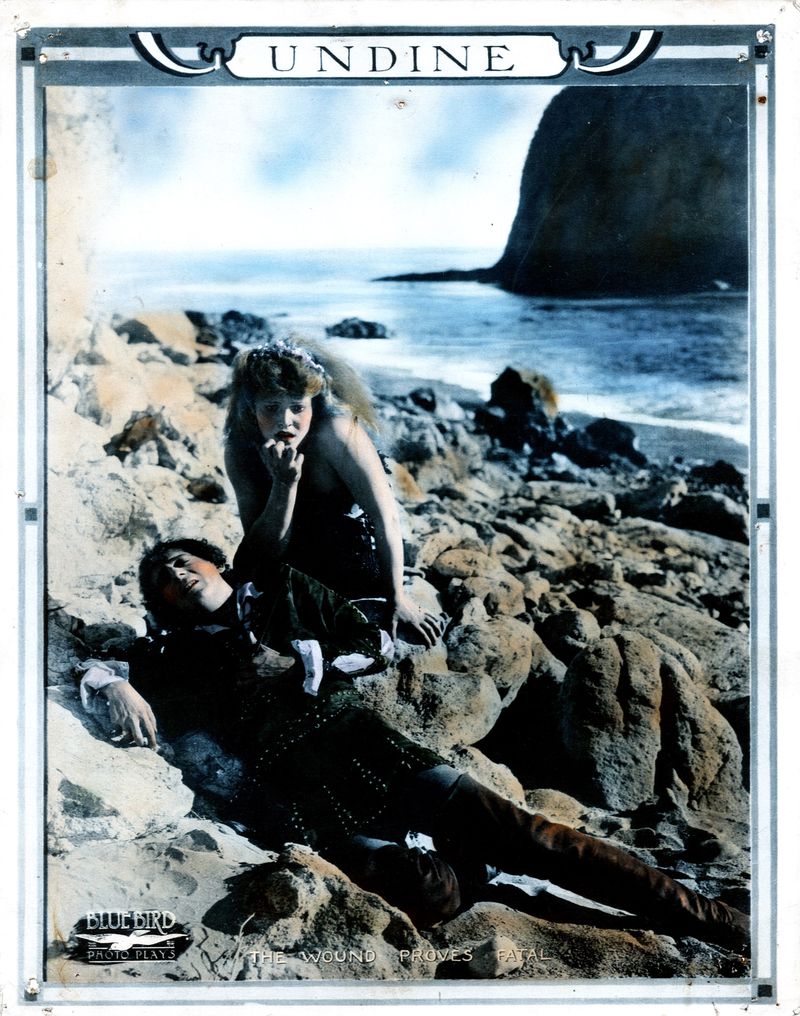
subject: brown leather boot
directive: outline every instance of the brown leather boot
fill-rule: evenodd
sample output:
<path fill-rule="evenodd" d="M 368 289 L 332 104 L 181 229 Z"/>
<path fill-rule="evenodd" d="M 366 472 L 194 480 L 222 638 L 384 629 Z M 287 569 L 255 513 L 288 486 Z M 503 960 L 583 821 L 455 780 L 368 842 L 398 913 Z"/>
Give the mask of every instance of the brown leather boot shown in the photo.
<path fill-rule="evenodd" d="M 437 827 L 431 831 L 437 850 L 457 867 L 458 858 L 477 859 L 511 874 L 523 874 L 551 881 L 582 896 L 647 918 L 667 934 L 693 936 L 740 952 L 749 942 L 749 917 L 720 901 L 710 900 L 610 844 L 526 811 L 465 775 L 460 776 L 435 821 Z"/>

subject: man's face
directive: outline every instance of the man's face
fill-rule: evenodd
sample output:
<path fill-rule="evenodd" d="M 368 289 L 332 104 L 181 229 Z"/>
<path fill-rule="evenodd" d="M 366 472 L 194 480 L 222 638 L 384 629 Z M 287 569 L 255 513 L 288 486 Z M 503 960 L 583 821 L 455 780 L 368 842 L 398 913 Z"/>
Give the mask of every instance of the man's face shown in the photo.
<path fill-rule="evenodd" d="M 159 566 L 156 576 L 156 581 L 164 601 L 168 605 L 183 612 L 209 612 L 215 610 L 225 602 L 232 593 L 232 588 L 222 577 L 217 567 L 210 562 L 187 551 L 177 548 L 167 552 L 165 561 Z"/>

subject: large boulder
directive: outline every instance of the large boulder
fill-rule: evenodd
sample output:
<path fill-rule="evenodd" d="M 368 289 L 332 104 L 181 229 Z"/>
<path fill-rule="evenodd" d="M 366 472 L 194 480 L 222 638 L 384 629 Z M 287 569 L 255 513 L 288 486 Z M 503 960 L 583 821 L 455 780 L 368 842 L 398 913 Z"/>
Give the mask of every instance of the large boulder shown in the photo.
<path fill-rule="evenodd" d="M 530 370 L 513 367 L 508 367 L 492 382 L 489 405 L 494 405 L 516 414 L 525 414 L 531 412 L 543 412 L 552 416 L 555 412 L 558 401 L 551 381 L 542 375 Z"/>
<path fill-rule="evenodd" d="M 589 803 L 623 809 L 635 806 L 653 795 L 656 784 L 656 764 L 661 748 L 660 712 L 661 706 L 661 683 L 658 652 L 649 641 L 635 634 L 595 640 L 573 660 L 566 673 L 561 694 L 561 731 L 567 754 L 573 762 L 574 795 Z"/>
<path fill-rule="evenodd" d="M 183 783 L 180 771 L 151 749 L 135 747 L 125 748 L 90 730 L 91 719 L 81 712 L 81 707 L 75 696 L 64 689 L 52 689 L 49 694 L 48 717 L 48 849 L 56 854 L 86 843 L 107 840 L 125 840 L 154 833 L 173 825 L 191 810 L 195 794 Z"/>
<path fill-rule="evenodd" d="M 502 709 L 502 700 L 493 680 L 484 673 L 421 673 L 401 664 L 395 672 L 358 678 L 357 683 L 365 702 L 390 725 L 407 734 L 410 738 L 439 752 L 445 752 L 456 746 L 475 744 L 492 729 Z"/>
<path fill-rule="evenodd" d="M 401 980 L 432 975 L 434 965 L 419 954 L 427 944 L 404 914 L 373 894 L 361 890 L 325 859 L 302 847 L 290 844 L 275 860 L 245 871 L 229 882 L 229 893 L 204 914 L 204 923 L 214 931 L 224 934 L 228 949 L 240 937 L 241 979 L 343 979 L 367 978 Z"/>
<path fill-rule="evenodd" d="M 648 460 L 636 447 L 635 431 L 627 424 L 607 418 L 601 418 L 594 421 L 582 429 L 569 432 L 560 445 L 560 451 L 567 455 L 575 464 L 584 467 L 600 467 L 623 463 L 642 467 Z"/>
<path fill-rule="evenodd" d="M 723 708 L 726 701 L 737 701 L 748 696 L 750 668 L 748 635 L 744 632 L 735 630 L 696 609 L 669 601 L 661 596 L 628 588 L 622 589 L 607 582 L 596 582 L 584 600 L 608 635 L 630 627 L 650 635 L 660 633 L 690 647 L 702 665 L 698 678 L 711 701 Z"/>
<path fill-rule="evenodd" d="M 609 808 L 631 809 L 652 798 L 670 794 L 676 805 L 689 807 L 693 812 L 718 812 L 737 817 L 747 814 L 747 796 L 742 787 L 741 751 L 732 728 L 692 680 L 700 667 L 679 644 L 664 641 L 661 647 L 636 632 L 627 632 L 594 641 L 574 659 L 565 676 L 561 696 L 561 726 L 566 752 L 572 764 L 572 791 L 582 800 Z"/>
<path fill-rule="evenodd" d="M 745 507 L 719 491 L 706 491 L 687 494 L 664 510 L 663 519 L 667 524 L 681 528 L 696 530 L 743 543 L 747 543 L 749 534 L 749 516 Z"/>
<path fill-rule="evenodd" d="M 524 890 L 517 890 L 518 901 L 543 917 L 521 913 L 499 903 L 481 902 L 432 933 L 432 942 L 442 950 L 449 947 L 452 953 L 440 966 L 438 976 L 455 979 L 506 976 L 513 970 L 518 977 L 530 980 L 579 980 L 583 978 L 617 979 L 622 977 L 675 978 L 719 976 L 721 958 L 716 950 L 700 945 L 688 952 L 678 949 L 672 939 L 637 929 L 635 920 L 627 931 L 601 925 L 625 924 L 597 910 L 579 906 L 567 908 L 549 892 L 525 899 Z M 744 972 L 741 964 L 736 972 L 740 977 Z"/>
<path fill-rule="evenodd" d="M 687 804 L 692 813 L 725 816 L 732 821 L 747 822 L 749 815 L 749 800 L 743 786 L 742 759 L 743 753 L 731 724 L 712 704 L 694 677 L 700 669 L 699 662 L 680 644 L 662 635 L 660 640 L 662 688 L 662 757 L 659 762 L 666 783 L 671 780 L 671 790 L 680 804 Z M 666 775 L 671 768 L 673 777 Z"/>
<path fill-rule="evenodd" d="M 464 624 L 451 628 L 446 637 L 448 652 L 448 665 L 451 670 L 462 672 L 485 673 L 491 676 L 506 705 L 514 697 L 520 685 L 527 679 L 532 663 L 533 632 L 529 625 L 516 619 L 500 615 L 482 623 Z"/>
<path fill-rule="evenodd" d="M 461 547 L 457 547 L 441 553 L 433 563 L 433 574 L 443 579 L 453 579 L 471 596 L 482 600 L 490 614 L 504 614 L 514 616 L 524 611 L 524 587 L 521 581 L 506 571 L 498 561 L 484 551 Z"/>
<path fill-rule="evenodd" d="M 544 457 L 554 450 L 559 437 L 566 427 L 564 421 L 556 415 L 557 399 L 554 387 L 548 378 L 531 370 L 517 367 L 507 367 L 491 384 L 491 397 L 487 405 L 476 410 L 475 420 L 480 429 L 509 448 L 520 450 L 526 445 L 539 457 Z"/>

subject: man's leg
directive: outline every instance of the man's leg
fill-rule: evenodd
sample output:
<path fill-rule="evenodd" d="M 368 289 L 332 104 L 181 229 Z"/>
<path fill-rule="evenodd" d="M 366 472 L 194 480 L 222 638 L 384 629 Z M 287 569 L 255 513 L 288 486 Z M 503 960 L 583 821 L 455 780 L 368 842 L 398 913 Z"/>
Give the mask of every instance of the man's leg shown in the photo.
<path fill-rule="evenodd" d="M 369 831 L 370 835 L 355 836 L 330 854 L 331 858 L 358 885 L 381 896 L 388 902 L 407 913 L 417 927 L 430 928 L 454 916 L 461 907 L 462 895 L 458 877 L 451 866 L 437 853 L 405 845 L 406 834 L 411 830 L 422 831 L 423 816 L 434 815 L 447 798 L 460 774 L 449 765 L 442 764 L 414 776 L 397 791 L 379 829 Z"/>
<path fill-rule="evenodd" d="M 420 829 L 432 837 L 444 860 L 451 861 L 458 872 L 460 859 L 487 863 L 511 874 L 524 874 L 546 879 L 587 898 L 646 917 L 669 934 L 692 936 L 734 949 L 744 948 L 749 938 L 749 919 L 740 911 L 696 893 L 654 868 L 603 841 L 525 811 L 464 774 L 451 787 L 446 801 L 429 814 L 429 825 Z"/>

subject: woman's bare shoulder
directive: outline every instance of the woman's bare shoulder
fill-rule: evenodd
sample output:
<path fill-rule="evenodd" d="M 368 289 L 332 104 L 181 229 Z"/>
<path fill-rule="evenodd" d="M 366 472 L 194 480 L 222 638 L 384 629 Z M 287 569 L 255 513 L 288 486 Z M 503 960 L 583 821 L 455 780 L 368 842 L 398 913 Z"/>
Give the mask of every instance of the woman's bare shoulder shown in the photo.
<path fill-rule="evenodd" d="M 353 451 L 367 442 L 371 444 L 370 439 L 361 424 L 348 413 L 329 414 L 321 419 L 314 430 L 314 440 L 321 451 L 325 453 Z"/>
<path fill-rule="evenodd" d="M 384 468 L 377 450 L 367 431 L 350 415 L 341 415 L 330 419 L 329 423 L 321 432 L 315 460 L 325 462 L 328 466 L 358 499 L 361 504 L 373 501 L 375 491 L 383 488 L 386 484 Z"/>

